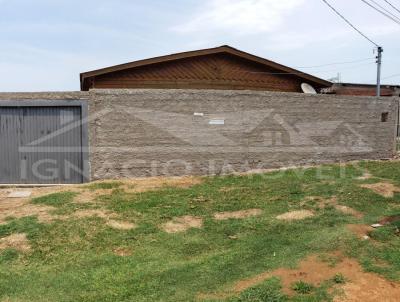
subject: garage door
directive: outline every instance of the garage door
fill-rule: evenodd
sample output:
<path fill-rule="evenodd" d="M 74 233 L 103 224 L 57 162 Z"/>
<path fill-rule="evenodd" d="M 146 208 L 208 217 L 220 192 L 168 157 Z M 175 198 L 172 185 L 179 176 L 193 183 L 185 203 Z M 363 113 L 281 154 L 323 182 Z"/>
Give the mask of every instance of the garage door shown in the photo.
<path fill-rule="evenodd" d="M 85 179 L 83 147 L 82 106 L 4 106 L 0 105 L 0 183 L 5 184 L 65 184 L 82 183 Z"/>

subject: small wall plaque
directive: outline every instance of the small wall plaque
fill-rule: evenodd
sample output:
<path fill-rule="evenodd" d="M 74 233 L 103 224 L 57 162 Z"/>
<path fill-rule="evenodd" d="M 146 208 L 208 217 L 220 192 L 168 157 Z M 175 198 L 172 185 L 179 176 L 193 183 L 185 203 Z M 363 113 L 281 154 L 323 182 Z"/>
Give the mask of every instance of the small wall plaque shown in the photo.
<path fill-rule="evenodd" d="M 209 121 L 209 125 L 223 125 L 225 124 L 225 120 L 221 119 L 213 119 Z"/>

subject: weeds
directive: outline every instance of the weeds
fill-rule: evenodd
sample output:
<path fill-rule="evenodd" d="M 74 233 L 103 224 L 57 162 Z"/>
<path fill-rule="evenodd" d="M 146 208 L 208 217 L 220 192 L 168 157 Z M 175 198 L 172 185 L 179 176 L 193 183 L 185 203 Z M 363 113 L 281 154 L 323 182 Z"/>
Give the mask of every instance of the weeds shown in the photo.
<path fill-rule="evenodd" d="M 303 281 L 298 281 L 292 284 L 292 289 L 296 292 L 300 294 L 306 295 L 304 294 L 309 294 L 316 288 L 311 284 L 307 283 Z"/>

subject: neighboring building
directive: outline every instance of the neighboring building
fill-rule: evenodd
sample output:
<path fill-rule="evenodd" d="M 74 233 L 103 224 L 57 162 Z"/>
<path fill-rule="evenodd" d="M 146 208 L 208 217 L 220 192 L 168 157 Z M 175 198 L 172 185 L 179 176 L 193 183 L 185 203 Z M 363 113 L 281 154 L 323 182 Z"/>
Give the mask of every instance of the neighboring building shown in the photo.
<path fill-rule="evenodd" d="M 343 83 L 336 83 L 331 86 L 333 87 L 327 88 L 322 90 L 323 93 L 332 94 L 342 95 L 363 96 L 376 96 L 376 85 L 368 84 Z M 390 85 L 381 85 L 381 96 L 387 97 L 394 96 L 400 96 L 400 86 Z"/>
<path fill-rule="evenodd" d="M 290 92 L 302 92 L 301 83 L 308 83 L 318 91 L 323 88 L 330 88 L 333 83 L 254 55 L 238 50 L 229 46 L 222 46 L 215 48 L 186 52 L 143 60 L 92 71 L 80 74 L 81 90 L 85 91 L 95 88 L 114 88 L 118 89 L 131 88 L 188 89 L 212 89 L 235 90 L 256 90 Z"/>

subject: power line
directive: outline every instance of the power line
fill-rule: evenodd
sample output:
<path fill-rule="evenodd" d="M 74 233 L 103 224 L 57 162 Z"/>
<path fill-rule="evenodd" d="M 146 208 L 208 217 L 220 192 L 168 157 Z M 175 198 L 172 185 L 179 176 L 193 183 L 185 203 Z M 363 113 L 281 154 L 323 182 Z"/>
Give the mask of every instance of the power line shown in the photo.
<path fill-rule="evenodd" d="M 303 75 L 307 73 L 305 73 L 300 71 L 298 72 L 273 72 L 253 71 L 245 71 L 241 70 L 237 69 L 239 70 L 233 70 L 239 74 L 260 74 L 279 75 Z M 376 63 L 374 62 L 371 63 L 361 64 L 354 66 L 342 68 L 340 70 L 344 70 L 362 67 L 372 65 Z M 338 69 L 329 69 L 331 70 L 327 70 L 317 71 L 320 73 L 330 72 L 334 72 L 338 71 Z"/>
<path fill-rule="evenodd" d="M 360 64 L 353 66 L 342 68 L 338 70 L 338 69 L 333 70 L 333 69 L 331 70 L 317 71 L 321 73 L 326 72 L 334 72 L 339 71 L 352 69 L 356 69 L 362 67 L 373 65 L 377 64 L 375 63 L 377 62 L 370 62 L 372 63 Z"/>
<path fill-rule="evenodd" d="M 385 16 L 399 25 L 400 25 L 400 21 L 399 21 L 396 19 L 392 17 L 383 11 L 373 5 L 367 1 L 365 0 L 361 0 L 361 1 L 375 10 Z"/>
<path fill-rule="evenodd" d="M 399 74 L 394 74 L 390 76 L 384 78 L 382 79 L 387 79 L 396 77 L 400 76 L 400 72 Z"/>
<path fill-rule="evenodd" d="M 296 68 L 303 69 L 312 68 L 316 68 L 329 66 L 340 65 L 356 63 L 361 62 L 368 61 L 376 58 L 372 57 L 369 57 L 371 58 L 367 58 L 358 60 L 350 61 L 338 62 L 326 64 L 320 65 L 311 66 L 307 66 L 295 67 Z"/>
<path fill-rule="evenodd" d="M 398 12 L 400 13 L 400 9 L 399 9 L 391 3 L 389 1 L 385 0 L 384 1 L 388 4 L 394 9 Z"/>
<path fill-rule="evenodd" d="M 398 21 L 400 22 L 400 18 L 387 9 L 383 6 L 381 5 L 377 2 L 373 0 L 369 0 L 390 15 Z"/>
<path fill-rule="evenodd" d="M 380 46 L 376 43 L 360 30 L 347 19 L 339 12 L 326 0 L 321 0 L 331 9 L 341 18 L 351 27 L 367 40 L 371 43 L 375 45 L 377 47 L 379 47 Z"/>

